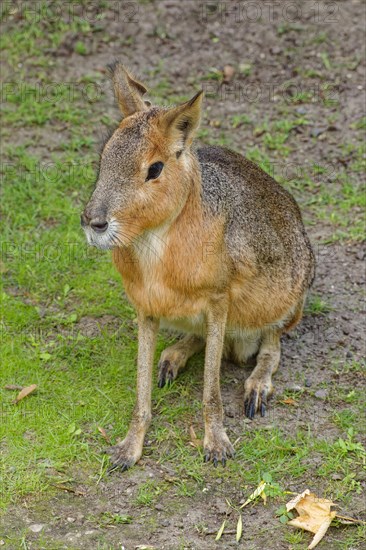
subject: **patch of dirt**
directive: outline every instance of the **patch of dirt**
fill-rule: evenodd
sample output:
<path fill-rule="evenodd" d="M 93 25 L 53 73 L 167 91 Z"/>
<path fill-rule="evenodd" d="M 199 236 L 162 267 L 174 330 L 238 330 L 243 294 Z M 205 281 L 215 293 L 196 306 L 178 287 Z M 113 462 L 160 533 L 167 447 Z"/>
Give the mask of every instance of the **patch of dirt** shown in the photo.
<path fill-rule="evenodd" d="M 317 163 L 333 163 L 337 167 L 343 166 L 341 144 L 354 139 L 349 126 L 359 119 L 364 107 L 364 65 L 361 57 L 365 9 L 362 1 L 316 2 L 318 17 L 310 11 L 310 2 L 285 3 L 290 12 L 297 5 L 297 13 L 286 17 L 282 8 L 269 15 L 269 3 L 257 3 L 263 17 L 245 12 L 245 3 L 231 2 L 217 3 L 218 9 L 228 12 L 208 12 L 208 3 L 162 0 L 158 2 L 128 3 L 138 8 L 134 21 L 129 21 L 122 3 L 116 3 L 92 24 L 93 32 L 85 41 L 88 54 L 82 57 L 74 52 L 74 36 L 68 36 L 52 54 L 52 63 L 48 69 L 52 81 L 76 82 L 84 75 L 100 69 L 116 57 L 120 57 L 151 86 L 156 87 L 164 77 L 169 87 L 167 94 L 193 94 L 198 84 L 207 88 L 204 127 L 214 120 L 221 122 L 214 134 L 229 133 L 234 146 L 242 152 L 261 143 L 245 123 L 234 131 L 227 121 L 229 116 L 246 113 L 252 121 L 281 120 L 281 106 L 276 97 L 284 93 L 280 86 L 289 80 L 305 92 L 312 85 L 319 90 L 317 78 L 304 80 L 298 68 L 324 73 L 324 52 L 328 51 L 332 64 L 325 76 L 340 103 L 332 109 L 326 108 L 315 94 L 315 102 L 288 107 L 311 120 L 311 125 L 292 134 L 290 144 L 294 147 L 287 161 L 297 167 Z M 362 316 L 365 312 L 362 292 L 365 282 L 364 258 L 366 254 L 364 245 L 321 245 L 334 232 L 330 224 L 318 222 L 309 228 L 317 258 L 317 273 L 312 293 L 320 295 L 332 309 L 323 315 L 306 315 L 297 330 L 283 339 L 281 366 L 274 380 L 276 390 L 266 417 L 243 423 L 243 382 L 250 371 L 230 365 L 224 365 L 222 388 L 228 431 L 232 439 L 259 426 L 282 426 L 289 435 L 310 424 L 314 434 L 331 439 L 340 433 L 330 419 L 336 407 L 333 389 L 363 389 L 365 381 L 358 372 L 341 373 L 346 362 L 363 360 L 365 352 Z M 64 548 L 90 549 L 100 547 L 133 549 L 140 544 L 150 544 L 159 549 L 174 550 L 180 548 L 207 550 L 215 549 L 214 536 L 226 516 L 232 530 L 236 523 L 225 503 L 226 497 L 237 503 L 243 496 L 242 487 L 233 487 L 229 480 L 207 476 L 207 484 L 192 498 L 163 495 L 150 507 L 133 504 L 138 488 L 143 482 L 164 480 L 174 486 L 177 474 L 172 464 L 159 465 L 153 456 L 145 456 L 137 467 L 125 474 L 115 473 L 97 485 L 84 478 L 83 471 L 74 473 L 81 496 L 57 490 L 51 500 L 27 499 L 21 505 L 13 506 L 4 518 L 1 538 L 24 529 L 30 548 L 38 549 L 39 534 L 32 531 L 31 526 L 42 525 L 40 532 Z M 288 550 L 291 546 L 285 541 L 283 529 L 274 515 L 277 504 L 249 508 L 243 512 L 244 537 L 238 548 L 252 549 L 263 548 Z M 117 319 L 107 314 L 99 319 L 83 317 L 77 327 L 84 336 L 95 337 L 103 330 L 115 330 Z M 237 73 L 231 86 L 221 87 L 207 76 L 215 68 L 222 68 L 227 62 L 239 68 L 243 63 L 251 66 L 251 74 Z M 37 136 L 34 152 L 58 150 L 61 136 L 47 125 Z M 105 511 L 133 517 L 132 524 L 102 527 L 100 518 Z M 281 404 L 283 393 L 295 387 L 299 393 L 298 406 L 291 407 Z M 314 137 L 314 128 L 328 125 L 327 116 L 339 114 L 334 130 L 328 130 Z M 342 529 L 329 534 L 319 548 L 331 548 L 342 536 Z M 117 117 L 109 89 L 104 101 L 105 113 Z M 238 546 L 233 535 L 223 537 L 217 547 L 227 549 Z M 352 513 L 357 516 L 363 509 L 363 495 L 354 496 Z M 301 492 L 309 482 L 309 472 L 300 483 L 287 489 Z M 28 129 L 24 136 L 17 132 L 16 145 L 31 139 L 34 135 Z M 309 466 L 310 473 L 317 470 L 316 456 Z M 260 93 L 254 102 L 249 96 L 257 87 Z M 326 39 L 316 38 L 325 33 Z"/>
<path fill-rule="evenodd" d="M 96 318 L 88 316 L 82 317 L 75 327 L 80 334 L 89 338 L 94 338 L 98 336 L 102 333 L 116 331 L 116 327 L 120 324 L 120 320 L 114 316 L 106 314 L 100 317 Z"/>

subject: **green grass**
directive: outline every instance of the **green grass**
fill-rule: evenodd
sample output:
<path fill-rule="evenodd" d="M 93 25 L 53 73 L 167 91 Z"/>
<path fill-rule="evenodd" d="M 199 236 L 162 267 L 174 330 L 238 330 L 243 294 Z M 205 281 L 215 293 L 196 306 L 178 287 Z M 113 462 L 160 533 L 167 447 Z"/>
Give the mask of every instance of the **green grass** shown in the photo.
<path fill-rule="evenodd" d="M 325 164 L 315 163 L 309 166 L 299 165 L 287 159 L 292 150 L 291 141 L 291 130 L 297 126 L 307 126 L 309 122 L 301 117 L 293 120 L 287 119 L 271 124 L 265 122 L 254 130 L 254 134 L 258 135 L 262 141 L 262 145 L 248 148 L 246 152 L 246 157 L 255 162 L 291 192 L 305 211 L 304 215 L 305 219 L 312 223 L 321 222 L 330 228 L 329 236 L 325 238 L 325 242 L 346 241 L 363 241 L 365 237 L 366 217 L 365 219 L 366 197 L 364 183 L 362 176 L 366 170 L 365 151 L 365 146 L 361 141 L 363 132 L 360 125 L 356 131 L 356 143 L 342 144 L 340 156 L 350 160 L 347 168 L 335 168 L 334 163 Z"/>
<path fill-rule="evenodd" d="M 309 299 L 307 300 L 306 304 L 306 308 L 305 312 L 311 315 L 324 315 L 330 311 L 331 311 L 331 307 L 322 297 L 314 295 L 311 295 Z"/>
<path fill-rule="evenodd" d="M 102 450 L 108 445 L 98 428 L 103 427 L 114 444 L 127 430 L 134 401 L 137 346 L 136 314 L 125 298 L 119 276 L 112 267 L 110 255 L 87 247 L 79 225 L 79 216 L 95 181 L 98 139 L 95 130 L 97 124 L 110 125 L 112 121 L 105 113 L 105 96 L 98 92 L 105 83 L 100 74 L 85 74 L 73 85 L 71 102 L 69 85 L 53 86 L 49 76 L 50 60 L 43 52 L 57 48 L 70 32 L 79 34 L 73 49 L 82 62 L 91 49 L 91 25 L 76 17 L 68 23 L 55 16 L 53 23 L 35 22 L 28 14 L 0 38 L 8 63 L 19 68 L 17 86 L 8 86 L 2 114 L 7 138 L 3 148 L 1 218 L 1 327 L 2 367 L 0 377 L 1 418 L 0 431 L 1 511 L 26 501 L 31 507 L 39 495 L 46 505 L 63 484 L 73 488 L 81 481 L 92 490 L 107 479 L 107 460 Z M 362 392 L 356 388 L 338 388 L 331 397 L 335 410 L 328 417 L 337 434 L 328 442 L 304 427 L 291 434 L 278 427 L 263 428 L 242 423 L 236 447 L 237 458 L 222 469 L 203 464 L 202 450 L 190 446 L 189 426 L 194 424 L 198 437 L 203 438 L 201 422 L 202 355 L 193 359 L 188 370 L 168 388 L 153 391 L 154 416 L 144 454 L 157 464 L 175 469 L 171 480 L 141 480 L 131 503 L 139 514 L 167 498 L 178 509 L 193 499 L 200 499 L 206 486 L 221 479 L 224 487 L 237 487 L 240 493 L 249 494 L 265 476 L 272 481 L 271 503 L 284 504 L 289 484 L 321 484 L 325 493 L 348 505 L 360 491 L 360 473 L 366 458 L 359 442 L 363 428 L 361 414 Z M 340 155 L 350 161 L 347 169 L 339 168 L 332 183 L 320 179 L 326 175 L 320 163 L 293 180 L 277 178 L 296 194 L 318 221 L 330 223 L 336 239 L 361 240 L 364 197 L 360 183 L 364 168 L 364 152 L 360 141 L 365 122 L 362 118 L 352 128 L 356 141 L 340 145 Z M 293 138 L 295 127 L 307 128 L 309 121 L 292 111 L 294 104 L 312 99 L 298 96 L 279 120 L 269 121 L 242 112 L 229 117 L 226 127 L 205 126 L 198 134 L 202 141 L 231 146 L 231 131 L 249 130 L 259 141 L 247 149 L 247 156 L 275 176 L 277 159 L 289 158 L 297 144 Z M 160 103 L 183 101 L 191 96 L 176 93 L 161 64 L 150 70 L 154 83 L 150 95 Z M 32 136 L 12 142 L 12 133 L 19 137 L 23 129 L 30 132 L 62 132 L 63 139 L 55 148 L 44 149 Z M 130 517 L 109 510 L 88 519 L 105 529 L 132 522 Z M 10 384 L 25 386 L 37 383 L 37 390 L 15 406 L 13 402 L 18 391 L 3 389 Z M 307 306 L 310 315 L 326 316 L 330 308 L 322 297 L 314 297 Z M 27 548 L 27 533 L 20 531 L 6 542 L 14 547 Z M 306 534 L 293 531 L 285 539 L 294 547 L 309 541 Z M 345 535 L 350 547 L 363 539 L 361 527 Z M 215 68 L 206 67 L 201 80 L 218 80 L 221 73 Z M 46 548 L 64 547 L 40 534 L 37 544 Z M 346 365 L 343 372 L 362 374 L 362 366 L 355 362 Z M 157 345 L 156 359 L 170 340 L 162 334 Z M 309 471 L 309 466 L 314 458 L 321 457 L 321 468 Z M 94 334 L 86 333 L 85 318 L 94 321 Z M 326 43 L 326 35 L 320 32 L 316 43 Z M 280 34 L 292 31 L 289 25 L 278 30 Z M 240 71 L 248 77 L 251 67 L 245 66 Z M 104 315 L 111 315 L 112 321 L 106 325 Z M 155 32 L 161 37 L 165 32 L 162 27 Z M 107 548 L 103 541 L 97 547 Z"/>

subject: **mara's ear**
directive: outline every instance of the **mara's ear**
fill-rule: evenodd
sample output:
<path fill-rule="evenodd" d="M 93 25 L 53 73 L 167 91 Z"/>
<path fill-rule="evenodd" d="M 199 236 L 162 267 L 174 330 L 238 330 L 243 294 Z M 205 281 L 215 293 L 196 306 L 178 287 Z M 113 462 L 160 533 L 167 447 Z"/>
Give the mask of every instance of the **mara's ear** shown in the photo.
<path fill-rule="evenodd" d="M 122 114 L 126 117 L 131 115 L 138 111 L 146 110 L 147 106 L 143 98 L 143 96 L 147 90 L 144 85 L 134 78 L 119 61 L 117 61 L 107 67 L 113 82 L 114 92 L 118 102 Z"/>
<path fill-rule="evenodd" d="M 177 143 L 177 152 L 188 146 L 192 143 L 195 131 L 199 127 L 201 115 L 201 109 L 203 94 L 203 89 L 191 99 L 185 103 L 169 110 L 162 115 L 160 122 L 160 126 L 165 135 L 172 141 Z"/>

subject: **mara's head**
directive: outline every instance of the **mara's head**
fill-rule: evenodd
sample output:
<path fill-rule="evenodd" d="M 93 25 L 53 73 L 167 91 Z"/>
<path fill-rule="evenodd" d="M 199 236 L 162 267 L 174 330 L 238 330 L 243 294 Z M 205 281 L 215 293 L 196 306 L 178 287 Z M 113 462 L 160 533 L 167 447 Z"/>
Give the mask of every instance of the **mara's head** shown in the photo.
<path fill-rule="evenodd" d="M 199 175 L 195 173 L 194 162 L 190 150 L 194 134 L 199 125 L 201 108 L 202 92 L 197 93 L 190 101 L 173 108 L 164 108 L 152 106 L 142 98 L 146 91 L 145 86 L 136 80 L 118 61 L 110 67 L 115 95 L 124 118 L 106 143 L 101 154 L 99 171 L 95 190 L 81 217 L 81 221 L 89 243 L 101 248 L 113 248 L 117 246 L 127 246 L 146 231 L 159 227 L 174 220 L 184 206 L 190 191 L 193 179 Z"/>

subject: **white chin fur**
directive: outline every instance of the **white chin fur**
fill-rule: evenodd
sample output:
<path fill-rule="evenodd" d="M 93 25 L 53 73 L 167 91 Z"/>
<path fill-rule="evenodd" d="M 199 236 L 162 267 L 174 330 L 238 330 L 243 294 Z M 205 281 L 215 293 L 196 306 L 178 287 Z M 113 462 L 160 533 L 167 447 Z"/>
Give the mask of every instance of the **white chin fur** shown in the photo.
<path fill-rule="evenodd" d="M 118 228 L 118 223 L 113 218 L 109 223 L 107 231 L 105 233 L 99 234 L 94 231 L 89 227 L 84 228 L 88 244 L 96 247 L 103 250 L 109 250 L 114 248 L 119 245 L 116 237 Z"/>

